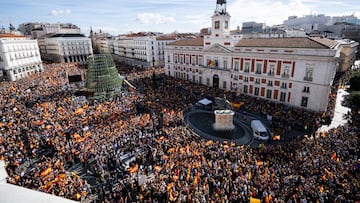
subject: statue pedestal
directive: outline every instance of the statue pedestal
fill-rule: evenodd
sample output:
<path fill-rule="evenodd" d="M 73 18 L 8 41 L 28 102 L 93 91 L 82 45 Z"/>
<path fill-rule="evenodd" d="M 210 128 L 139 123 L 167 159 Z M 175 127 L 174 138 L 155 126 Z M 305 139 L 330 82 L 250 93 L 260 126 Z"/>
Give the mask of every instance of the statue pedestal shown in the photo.
<path fill-rule="evenodd" d="M 233 123 L 233 117 L 235 113 L 231 110 L 216 110 L 214 111 L 215 117 L 215 122 L 213 126 L 214 130 L 224 131 L 233 130 L 234 130 L 235 126 Z"/>

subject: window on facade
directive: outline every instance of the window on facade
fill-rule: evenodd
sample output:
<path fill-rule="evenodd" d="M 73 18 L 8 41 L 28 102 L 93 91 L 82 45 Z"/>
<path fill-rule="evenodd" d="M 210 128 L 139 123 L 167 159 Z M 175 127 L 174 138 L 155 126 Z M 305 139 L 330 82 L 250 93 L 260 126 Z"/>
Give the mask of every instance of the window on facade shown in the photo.
<path fill-rule="evenodd" d="M 289 65 L 285 65 L 283 70 L 282 77 L 287 78 L 289 78 L 290 74 L 289 76 L 290 66 Z"/>
<path fill-rule="evenodd" d="M 195 56 L 192 56 L 191 59 L 192 65 L 195 65 L 196 60 Z"/>
<path fill-rule="evenodd" d="M 302 97 L 301 104 L 302 107 L 307 107 L 308 101 L 308 97 Z"/>
<path fill-rule="evenodd" d="M 190 62 L 190 57 L 188 56 L 186 56 L 186 64 L 188 65 Z"/>
<path fill-rule="evenodd" d="M 250 62 L 245 62 L 244 65 L 244 72 L 249 72 L 250 70 Z"/>
<path fill-rule="evenodd" d="M 246 85 L 244 85 L 244 90 L 243 91 L 244 93 L 248 93 L 248 86 Z"/>
<path fill-rule="evenodd" d="M 180 56 L 180 63 L 183 64 L 184 62 L 184 57 L 182 56 Z"/>
<path fill-rule="evenodd" d="M 210 80 L 211 79 L 207 78 L 206 83 L 209 87 L 210 84 Z"/>
<path fill-rule="evenodd" d="M 256 66 L 256 72 L 254 73 L 258 74 L 261 74 L 262 68 L 262 64 L 261 63 L 257 63 Z"/>
<path fill-rule="evenodd" d="M 272 95 L 272 90 L 270 90 L 268 89 L 266 93 L 266 98 L 267 98 L 271 99 Z"/>
<path fill-rule="evenodd" d="M 166 57 L 168 58 L 168 62 L 170 62 L 170 56 Z"/>
<path fill-rule="evenodd" d="M 223 83 L 223 89 L 226 89 L 227 87 L 227 82 L 225 80 Z"/>
<path fill-rule="evenodd" d="M 303 92 L 309 93 L 310 91 L 309 92 L 309 87 L 308 86 L 304 86 Z"/>
<path fill-rule="evenodd" d="M 244 77 L 244 82 L 248 82 L 249 78 L 248 77 Z"/>
<path fill-rule="evenodd" d="M 259 96 L 259 87 L 255 87 L 254 95 L 255 94 L 257 96 Z"/>
<path fill-rule="evenodd" d="M 202 57 L 199 57 L 199 62 L 198 60 L 199 66 L 202 66 L 203 63 L 202 62 L 203 58 L 202 60 Z"/>
<path fill-rule="evenodd" d="M 224 63 L 224 69 L 227 70 L 228 69 L 227 65 L 228 63 L 225 59 L 223 63 Z"/>
<path fill-rule="evenodd" d="M 306 70 L 304 80 L 307 81 L 312 81 L 313 79 L 312 74 L 313 76 L 313 68 L 306 68 Z"/>
<path fill-rule="evenodd" d="M 215 21 L 215 29 L 220 29 L 220 21 Z"/>
<path fill-rule="evenodd" d="M 215 66 L 215 68 L 218 68 L 218 60 L 216 59 L 214 60 Z"/>
<path fill-rule="evenodd" d="M 234 66 L 234 71 L 239 71 L 240 66 L 240 62 L 239 61 L 235 61 Z"/>
<path fill-rule="evenodd" d="M 255 79 L 255 84 L 260 84 L 260 79 L 258 78 Z"/>
<path fill-rule="evenodd" d="M 287 89 L 287 83 L 282 82 L 281 87 L 281 88 L 286 89 Z"/>
<path fill-rule="evenodd" d="M 175 63 L 178 63 L 178 56 L 175 56 Z"/>
<path fill-rule="evenodd" d="M 269 70 L 268 75 L 274 75 L 275 73 L 275 65 L 274 64 L 270 64 L 269 66 Z"/>
<path fill-rule="evenodd" d="M 225 21 L 224 24 L 224 29 L 228 29 L 228 21 Z"/>
<path fill-rule="evenodd" d="M 273 81 L 268 81 L 267 86 L 273 86 Z"/>
<path fill-rule="evenodd" d="M 280 95 L 280 101 L 284 102 L 286 98 L 286 93 L 285 92 L 281 92 Z"/>
<path fill-rule="evenodd" d="M 192 79 L 194 83 L 195 81 L 195 76 L 193 74 Z"/>
<path fill-rule="evenodd" d="M 203 77 L 199 76 L 199 81 L 200 85 L 202 82 L 202 78 Z"/>

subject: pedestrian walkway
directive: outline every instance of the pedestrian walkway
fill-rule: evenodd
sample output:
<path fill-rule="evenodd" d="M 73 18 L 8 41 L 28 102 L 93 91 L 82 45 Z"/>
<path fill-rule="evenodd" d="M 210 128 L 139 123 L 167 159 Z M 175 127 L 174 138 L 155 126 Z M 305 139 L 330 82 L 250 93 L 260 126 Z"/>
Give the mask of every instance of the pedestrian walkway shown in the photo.
<path fill-rule="evenodd" d="M 334 116 L 330 125 L 324 125 L 320 127 L 319 131 L 321 132 L 326 131 L 326 132 L 333 128 L 337 128 L 338 126 L 346 124 L 348 122 L 345 115 L 351 110 L 350 108 L 343 106 L 343 102 L 344 102 L 346 96 L 350 94 L 346 91 L 347 87 L 345 85 L 345 88 L 339 88 L 337 94 L 336 103 L 334 112 Z"/>

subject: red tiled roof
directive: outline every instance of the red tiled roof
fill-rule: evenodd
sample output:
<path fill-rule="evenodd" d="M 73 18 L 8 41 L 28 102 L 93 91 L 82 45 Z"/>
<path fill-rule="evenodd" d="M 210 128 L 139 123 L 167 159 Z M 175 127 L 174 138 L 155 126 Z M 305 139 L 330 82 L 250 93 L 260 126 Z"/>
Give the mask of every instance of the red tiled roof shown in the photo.
<path fill-rule="evenodd" d="M 334 48 L 338 43 L 337 41 L 322 37 L 311 37 L 311 39 L 330 48 Z"/>
<path fill-rule="evenodd" d="M 174 42 L 168 45 L 173 46 L 203 46 L 203 38 L 196 38 L 192 39 L 184 39 Z"/>
<path fill-rule="evenodd" d="M 261 38 L 243 39 L 238 42 L 235 46 L 236 47 L 264 47 L 283 48 L 306 48 L 323 49 L 327 49 L 331 47 L 307 37 L 295 37 L 293 38 Z"/>
<path fill-rule="evenodd" d="M 149 34 L 143 33 L 134 33 L 125 35 L 127 37 L 140 37 L 149 36 Z"/>
<path fill-rule="evenodd" d="M 4 33 L 6 34 L 0 34 L 0 38 L 26 38 L 26 36 L 21 35 L 17 35 L 9 33 Z"/>
<path fill-rule="evenodd" d="M 155 38 L 157 39 L 155 40 L 176 40 L 176 37 L 174 36 L 160 36 Z"/>

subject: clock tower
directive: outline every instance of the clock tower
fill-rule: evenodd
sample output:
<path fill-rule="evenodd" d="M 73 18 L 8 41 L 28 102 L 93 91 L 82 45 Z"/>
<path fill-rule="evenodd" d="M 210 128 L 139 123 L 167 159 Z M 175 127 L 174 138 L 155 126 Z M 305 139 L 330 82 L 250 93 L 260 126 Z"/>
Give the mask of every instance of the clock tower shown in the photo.
<path fill-rule="evenodd" d="M 226 10 L 226 0 L 217 0 L 216 7 L 215 11 L 212 17 L 211 36 L 206 37 L 204 41 L 204 46 L 210 46 L 216 43 L 220 44 L 224 46 L 230 46 L 230 17 L 231 17 L 227 11 Z"/>

